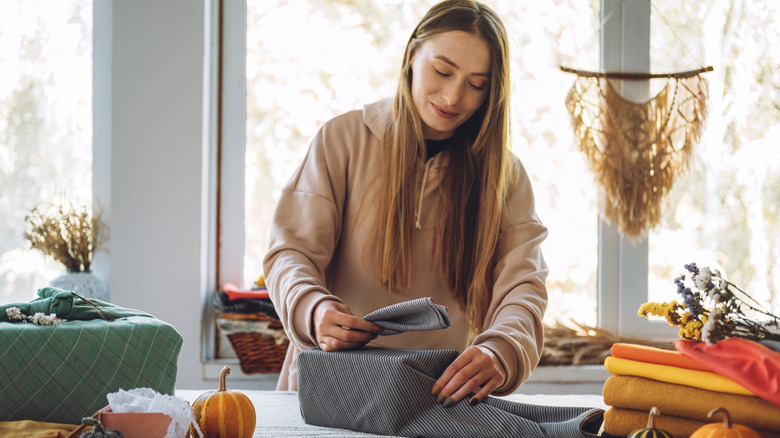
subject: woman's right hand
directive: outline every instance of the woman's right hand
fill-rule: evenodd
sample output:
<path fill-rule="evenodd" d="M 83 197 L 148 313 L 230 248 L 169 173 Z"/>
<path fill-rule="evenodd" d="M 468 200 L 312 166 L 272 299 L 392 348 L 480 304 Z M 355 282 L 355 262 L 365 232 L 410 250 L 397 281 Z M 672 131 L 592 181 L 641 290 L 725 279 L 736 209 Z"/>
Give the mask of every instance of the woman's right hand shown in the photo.
<path fill-rule="evenodd" d="M 313 331 L 318 345 L 324 351 L 332 351 L 349 349 L 364 345 L 375 338 L 382 328 L 375 324 L 353 315 L 348 306 L 334 300 L 327 299 L 322 301 L 315 307 L 313 315 Z"/>

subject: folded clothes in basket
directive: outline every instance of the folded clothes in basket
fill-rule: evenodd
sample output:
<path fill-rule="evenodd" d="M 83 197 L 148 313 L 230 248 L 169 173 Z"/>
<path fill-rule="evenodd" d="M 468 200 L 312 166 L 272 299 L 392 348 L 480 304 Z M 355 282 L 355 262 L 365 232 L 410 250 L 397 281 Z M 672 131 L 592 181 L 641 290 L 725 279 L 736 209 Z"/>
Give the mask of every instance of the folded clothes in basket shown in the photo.
<path fill-rule="evenodd" d="M 275 308 L 270 298 L 249 298 L 230 300 L 227 294 L 223 291 L 214 291 L 212 303 L 217 311 L 239 313 L 264 313 L 274 318 L 278 318 Z"/>
<path fill-rule="evenodd" d="M 218 312 L 216 314 L 216 324 L 220 332 L 227 337 L 240 363 L 241 369 L 245 374 L 266 373 L 278 373 L 281 369 L 289 342 L 281 322 L 275 314 L 271 315 L 267 312 Z"/>

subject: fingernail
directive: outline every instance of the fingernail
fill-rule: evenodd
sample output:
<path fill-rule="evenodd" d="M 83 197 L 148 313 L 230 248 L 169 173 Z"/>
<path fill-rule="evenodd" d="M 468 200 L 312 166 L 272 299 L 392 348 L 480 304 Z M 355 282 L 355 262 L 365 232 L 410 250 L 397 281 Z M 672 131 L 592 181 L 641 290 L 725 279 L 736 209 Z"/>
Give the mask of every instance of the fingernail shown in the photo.
<path fill-rule="evenodd" d="M 444 394 L 439 394 L 436 401 L 437 404 L 442 404 L 442 403 L 445 399 L 443 395 Z"/>
<path fill-rule="evenodd" d="M 437 384 L 434 384 L 431 391 L 431 395 L 436 395 L 441 391 L 441 387 Z"/>
<path fill-rule="evenodd" d="M 453 404 L 453 400 L 451 398 L 447 398 L 442 405 L 443 408 L 447 408 Z"/>
<path fill-rule="evenodd" d="M 475 406 L 480 403 L 480 400 L 476 399 L 476 397 L 472 397 L 470 400 L 469 404 L 472 406 Z"/>
<path fill-rule="evenodd" d="M 326 348 L 326 344 L 325 343 L 320 343 L 319 345 L 321 350 L 322 348 L 323 352 Z"/>

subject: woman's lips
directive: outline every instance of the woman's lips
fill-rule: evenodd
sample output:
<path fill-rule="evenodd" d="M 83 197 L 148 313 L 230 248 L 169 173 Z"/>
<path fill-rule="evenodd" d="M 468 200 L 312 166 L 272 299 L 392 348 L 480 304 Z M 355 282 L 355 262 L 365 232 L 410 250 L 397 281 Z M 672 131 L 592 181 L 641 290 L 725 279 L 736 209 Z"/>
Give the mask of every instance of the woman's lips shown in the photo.
<path fill-rule="evenodd" d="M 445 119 L 450 119 L 454 118 L 458 116 L 458 113 L 445 110 L 444 108 L 436 104 L 432 103 L 432 106 L 437 115 Z"/>

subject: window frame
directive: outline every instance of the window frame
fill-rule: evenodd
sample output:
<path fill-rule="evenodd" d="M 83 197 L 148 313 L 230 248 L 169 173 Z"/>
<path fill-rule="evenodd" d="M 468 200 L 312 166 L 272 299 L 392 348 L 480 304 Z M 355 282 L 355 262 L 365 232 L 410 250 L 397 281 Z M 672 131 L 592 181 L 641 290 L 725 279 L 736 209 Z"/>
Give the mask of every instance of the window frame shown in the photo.
<path fill-rule="evenodd" d="M 637 312 L 640 306 L 648 300 L 649 246 L 646 236 L 635 242 L 618 232 L 617 226 L 608 223 L 599 217 L 599 247 L 597 305 L 598 327 L 621 336 L 656 338 L 670 338 L 669 325 L 662 321 L 653 321 L 638 317 Z M 645 0 L 601 0 L 600 15 L 601 28 L 600 37 L 601 71 L 633 72 L 632 71 L 650 71 L 650 41 L 651 3 Z M 650 94 L 649 81 L 613 81 L 615 87 L 624 97 L 638 101 L 646 100 Z"/>
<path fill-rule="evenodd" d="M 219 74 L 218 97 L 219 114 L 217 118 L 218 130 L 217 148 L 218 174 L 217 210 L 218 218 L 217 230 L 218 236 L 217 274 L 218 284 L 229 282 L 241 285 L 243 276 L 244 226 L 244 180 L 246 127 L 246 2 L 242 0 L 220 0 L 218 15 L 222 24 L 219 28 Z"/>
<path fill-rule="evenodd" d="M 209 89 L 216 97 L 210 111 L 210 123 L 216 127 L 211 154 L 215 163 L 210 188 L 215 199 L 210 218 L 214 222 L 210 228 L 214 234 L 208 237 L 214 243 L 209 265 L 214 291 L 226 282 L 241 285 L 243 276 L 244 228 L 244 167 L 246 116 L 246 2 L 242 0 L 210 0 L 210 25 L 214 32 L 212 57 L 205 62 L 211 65 L 214 79 Z M 205 364 L 223 362 L 219 356 L 219 336 L 215 322 L 215 313 L 208 293 L 202 317 L 201 330 L 201 359 Z M 219 369 L 206 367 L 203 371 L 207 377 L 218 375 Z"/>
<path fill-rule="evenodd" d="M 220 44 L 219 69 L 220 83 L 218 104 L 220 108 L 218 149 L 217 256 L 217 284 L 230 282 L 241 284 L 243 275 L 244 209 L 244 169 L 246 105 L 245 87 L 246 57 L 246 2 L 242 0 L 214 0 L 220 7 Z M 616 226 L 598 218 L 598 258 L 597 307 L 598 327 L 617 335 L 659 338 L 670 338 L 669 326 L 663 322 L 646 320 L 637 316 L 637 310 L 648 297 L 648 243 L 646 238 L 634 243 L 620 234 Z M 601 0 L 601 69 L 616 71 L 645 71 L 649 70 L 650 4 L 645 0 Z M 624 82 L 616 86 L 629 97 L 644 98 L 649 94 L 649 84 Z"/>

